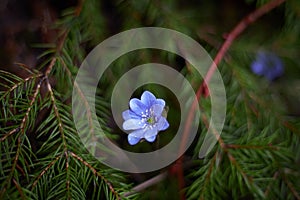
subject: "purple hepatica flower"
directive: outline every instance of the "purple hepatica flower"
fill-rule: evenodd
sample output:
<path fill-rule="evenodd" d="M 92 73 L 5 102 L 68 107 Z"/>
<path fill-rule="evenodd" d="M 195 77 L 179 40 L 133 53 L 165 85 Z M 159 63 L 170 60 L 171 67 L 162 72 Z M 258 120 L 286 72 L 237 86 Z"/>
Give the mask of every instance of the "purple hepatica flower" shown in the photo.
<path fill-rule="evenodd" d="M 283 64 L 280 58 L 276 55 L 272 53 L 268 52 L 261 51 L 257 53 L 256 59 L 251 65 L 251 69 L 253 72 L 254 73 L 258 75 L 262 75 L 271 81 L 277 78 L 283 74 L 284 68 Z"/>
<path fill-rule="evenodd" d="M 138 143 L 143 138 L 149 142 L 153 142 L 155 139 L 159 131 L 165 130 L 170 126 L 166 119 L 162 114 L 164 110 L 165 105 L 165 101 L 162 99 L 157 99 L 150 91 L 145 91 L 142 95 L 140 100 L 135 98 L 131 99 L 129 103 L 130 109 L 123 112 L 122 115 L 124 120 L 123 125 L 123 130 L 133 130 L 128 136 L 128 141 L 130 145 L 134 145 Z"/>

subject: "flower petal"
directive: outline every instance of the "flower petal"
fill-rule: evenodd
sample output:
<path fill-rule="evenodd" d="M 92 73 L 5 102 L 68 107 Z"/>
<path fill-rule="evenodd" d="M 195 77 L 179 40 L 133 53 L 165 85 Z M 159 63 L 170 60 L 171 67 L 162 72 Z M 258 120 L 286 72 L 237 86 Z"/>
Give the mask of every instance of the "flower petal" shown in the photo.
<path fill-rule="evenodd" d="M 157 130 L 160 131 L 166 130 L 169 126 L 169 124 L 165 117 L 160 117 L 157 123 Z"/>
<path fill-rule="evenodd" d="M 129 135 L 134 136 L 132 137 L 141 138 L 139 139 L 144 138 L 144 135 L 146 131 L 146 129 L 139 129 L 137 130 L 136 130 L 130 133 Z"/>
<path fill-rule="evenodd" d="M 145 123 L 144 123 L 139 119 L 129 119 L 123 122 L 123 129 L 126 130 L 133 130 L 140 129 L 144 127 Z"/>
<path fill-rule="evenodd" d="M 130 110 L 127 110 L 123 112 L 122 115 L 122 116 L 124 120 L 133 119 L 140 119 L 140 116 L 136 115 L 135 113 Z"/>
<path fill-rule="evenodd" d="M 251 68 L 254 73 L 258 75 L 262 75 L 266 72 L 265 71 L 264 63 L 261 63 L 260 61 L 256 61 L 252 63 Z"/>
<path fill-rule="evenodd" d="M 147 137 L 146 140 L 149 142 L 154 142 L 154 140 L 155 140 L 157 135 L 155 135 L 151 137 Z"/>
<path fill-rule="evenodd" d="M 134 98 L 130 100 L 129 104 L 130 108 L 133 112 L 139 116 L 141 116 L 143 111 L 143 114 L 148 108 L 147 106 L 142 103 L 139 99 Z"/>
<path fill-rule="evenodd" d="M 143 92 L 143 93 L 141 97 L 141 102 L 148 107 L 148 108 L 152 106 L 153 102 L 154 104 L 156 100 L 156 98 L 151 92 L 147 91 Z"/>
<path fill-rule="evenodd" d="M 158 133 L 157 128 L 151 128 L 147 129 L 144 135 L 144 137 L 148 142 L 152 142 L 154 141 L 157 134 Z M 154 140 L 153 138 L 154 136 Z"/>
<path fill-rule="evenodd" d="M 156 99 L 155 104 L 159 104 L 163 106 L 164 108 L 165 106 L 165 101 L 162 99 Z"/>
<path fill-rule="evenodd" d="M 138 138 L 133 136 L 129 134 L 128 137 L 128 142 L 130 145 L 134 145 L 138 143 L 141 139 L 142 138 Z"/>
<path fill-rule="evenodd" d="M 162 112 L 164 108 L 165 107 L 159 104 L 155 104 L 153 105 L 152 105 L 150 109 L 151 111 L 152 113 L 153 111 L 154 116 L 161 116 Z"/>

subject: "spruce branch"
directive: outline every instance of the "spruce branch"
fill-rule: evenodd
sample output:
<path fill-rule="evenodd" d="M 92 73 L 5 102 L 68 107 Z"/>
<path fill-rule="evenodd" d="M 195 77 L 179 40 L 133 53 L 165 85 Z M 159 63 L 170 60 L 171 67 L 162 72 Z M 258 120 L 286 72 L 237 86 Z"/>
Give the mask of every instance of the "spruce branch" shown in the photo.
<path fill-rule="evenodd" d="M 20 130 L 19 126 L 18 128 L 16 128 L 12 130 L 7 133 L 2 137 L 1 137 L 0 141 L 2 142 L 7 138 Z"/>
<path fill-rule="evenodd" d="M 56 54 L 51 60 L 44 74 L 47 78 L 49 76 L 50 72 L 51 72 L 53 67 L 54 67 L 57 60 L 57 59 L 56 55 L 57 56 L 61 53 L 64 43 L 68 35 L 69 31 L 70 30 L 65 30 L 63 33 L 63 34 L 61 38 L 57 44 L 57 47 L 55 53 L 56 51 L 55 55 Z"/>
<path fill-rule="evenodd" d="M 83 164 L 89 168 L 93 173 L 95 175 L 101 178 L 108 186 L 110 190 L 114 195 L 116 198 L 117 199 L 121 199 L 119 194 L 118 193 L 114 188 L 110 182 L 100 173 L 91 165 L 81 157 L 77 155 L 73 152 L 69 152 L 71 156 L 75 158 L 81 162 Z"/>
<path fill-rule="evenodd" d="M 296 190 L 291 182 L 287 179 L 285 174 L 282 174 L 284 182 L 285 182 L 292 193 L 297 200 L 300 200 L 300 196 L 298 192 Z"/>
<path fill-rule="evenodd" d="M 69 165 L 68 150 L 67 143 L 64 132 L 64 129 L 61 117 L 59 113 L 55 97 L 48 79 L 47 77 L 46 81 L 47 87 L 50 94 L 50 96 L 55 114 L 57 121 L 58 121 L 59 131 L 60 132 L 63 144 L 64 151 L 66 162 L 65 161 L 66 176 L 67 174 L 66 181 L 66 187 L 67 191 L 68 199 L 71 199 L 70 192 L 70 184 L 69 169 Z"/>
<path fill-rule="evenodd" d="M 203 187 L 201 189 L 201 194 L 200 199 L 202 200 L 206 199 L 204 197 L 204 193 L 207 188 L 207 186 L 210 180 L 210 177 L 212 173 L 214 164 L 215 164 L 216 160 L 218 154 L 216 154 L 218 153 L 214 154 L 213 158 L 208 162 L 210 162 L 207 172 L 205 176 L 205 181 Z"/>
<path fill-rule="evenodd" d="M 225 41 L 219 50 L 217 54 L 214 59 L 212 64 L 204 78 L 203 82 L 196 92 L 196 97 L 193 102 L 189 113 L 187 123 L 185 124 L 182 142 L 180 143 L 179 153 L 181 153 L 183 149 L 186 144 L 187 139 L 190 128 L 193 122 L 193 118 L 196 109 L 198 105 L 198 100 L 200 99 L 201 95 L 208 96 L 208 92 L 207 85 L 209 82 L 218 65 L 225 55 L 227 51 L 233 42 L 248 26 L 254 22 L 259 18 L 273 9 L 281 5 L 286 0 L 273 0 L 252 12 L 238 23 L 234 29 L 229 33 Z M 178 172 L 178 177 L 181 190 L 184 186 L 183 179 L 183 171 L 182 167 L 179 167 Z M 177 160 L 177 163 L 181 165 L 182 161 L 181 158 Z M 221 139 L 218 136 L 217 139 Z M 182 196 L 181 199 L 185 199 Z"/>
<path fill-rule="evenodd" d="M 92 135 L 92 139 L 93 141 L 97 141 L 97 139 L 95 135 L 94 127 L 92 117 L 91 109 L 89 104 L 87 100 L 79 86 L 77 82 L 72 78 L 73 86 L 76 90 L 84 104 L 85 107 L 87 111 L 86 114 L 87 120 L 88 118 L 89 127 L 89 131 Z M 62 65 L 69 76 L 69 77 L 73 77 L 72 76 L 72 75 L 69 69 L 66 64 L 62 58 L 59 58 L 59 60 L 62 64 Z"/>
<path fill-rule="evenodd" d="M 31 188 L 34 189 L 34 186 L 35 188 L 40 178 L 58 161 L 58 159 L 60 159 L 63 154 L 62 154 L 58 156 L 46 166 L 46 168 L 41 171 L 41 172 L 37 177 L 33 183 Z"/>
<path fill-rule="evenodd" d="M 12 81 L 13 85 L 14 86 L 12 86 L 0 97 L 0 101 L 7 97 L 9 95 L 19 87 L 25 84 L 38 78 L 40 78 L 44 75 L 41 73 L 39 73 L 35 74 L 35 73 L 28 77 L 24 79 L 22 79 L 11 74 L 11 73 L 1 70 L 0 69 L 0 74 L 3 73 L 1 74 L 6 74 L 7 76 L 11 76 L 15 78 L 15 79 L 20 82 L 13 83 Z M 8 80 L 6 79 L 5 79 L 3 80 Z M 9 82 L 11 82 L 10 80 Z"/>
<path fill-rule="evenodd" d="M 26 132 L 26 131 L 25 127 L 28 119 L 29 119 L 29 115 L 33 107 L 33 105 L 36 101 L 37 97 L 40 92 L 41 85 L 44 79 L 43 77 L 36 86 L 35 89 L 35 91 L 28 106 L 27 110 L 23 118 L 19 127 L 19 130 L 18 128 L 13 130 L 4 136 L 4 139 L 2 136 L 1 140 L 5 140 L 7 137 L 12 135 L 12 134 L 20 131 L 20 133 L 17 137 L 17 147 L 16 152 L 10 171 L 9 175 L 8 175 L 0 192 L 0 199 L 4 196 L 6 189 L 11 182 L 13 178 L 17 164 L 18 160 L 19 162 L 19 157 L 21 152 L 22 144 L 24 141 L 26 136 L 24 136 Z"/>
<path fill-rule="evenodd" d="M 269 194 L 271 189 L 271 184 L 274 182 L 270 182 L 266 189 L 266 191 L 264 193 L 265 197 L 268 197 Z M 279 175 L 279 171 L 276 171 L 274 174 L 275 175 L 271 178 L 275 181 Z"/>

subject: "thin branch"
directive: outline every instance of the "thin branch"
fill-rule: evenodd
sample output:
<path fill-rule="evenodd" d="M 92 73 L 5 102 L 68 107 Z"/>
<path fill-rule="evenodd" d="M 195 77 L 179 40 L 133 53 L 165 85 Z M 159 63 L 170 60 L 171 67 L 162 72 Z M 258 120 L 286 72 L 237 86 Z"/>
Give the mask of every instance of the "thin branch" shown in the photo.
<path fill-rule="evenodd" d="M 13 91 L 18 87 L 23 84 L 31 80 L 31 79 L 35 79 L 40 77 L 43 75 L 41 74 L 35 74 L 32 76 L 30 76 L 26 78 L 21 80 L 21 81 L 17 83 L 8 90 L 1 96 L 0 100 L 7 96 L 9 94 Z"/>
<path fill-rule="evenodd" d="M 235 158 L 228 150 L 229 149 L 227 144 L 225 144 L 225 143 L 221 137 L 218 137 L 219 135 L 214 128 L 213 131 L 212 131 L 218 139 L 218 141 L 222 150 L 226 153 L 230 161 L 237 169 L 242 175 L 244 179 L 248 181 L 250 183 L 252 183 L 252 178 L 247 175 L 240 166 L 236 159 Z M 204 113 L 203 115 L 202 113 L 202 120 L 208 130 L 209 124 L 208 120 L 207 118 Z M 231 145 L 231 147 L 237 147 L 238 145 L 237 146 Z"/>
<path fill-rule="evenodd" d="M 27 110 L 23 119 L 22 120 L 22 124 L 21 122 L 20 128 L 23 134 L 24 134 L 24 127 L 29 116 L 29 114 L 32 108 L 32 106 L 36 100 L 37 97 L 40 91 L 40 87 L 41 87 L 43 80 L 44 82 L 45 77 L 43 78 L 42 78 L 39 82 L 36 87 L 35 92 L 33 95 L 32 99 Z"/>
<path fill-rule="evenodd" d="M 266 190 L 264 194 L 266 198 L 267 198 L 267 197 L 269 193 L 271 188 L 271 184 L 274 183 L 275 179 L 276 180 L 279 174 L 279 173 L 277 170 L 274 174 L 273 179 L 274 181 L 270 181 L 270 184 L 268 185 Z"/>
<path fill-rule="evenodd" d="M 15 64 L 26 71 L 31 74 L 35 74 L 34 73 L 30 68 L 30 67 L 25 64 L 16 62 L 13 64 Z"/>
<path fill-rule="evenodd" d="M 12 180 L 18 191 L 20 195 L 22 200 L 25 200 L 26 199 L 23 193 L 22 189 L 15 179 L 13 177 L 13 180 Z"/>
<path fill-rule="evenodd" d="M 63 127 L 62 122 L 59 111 L 58 110 L 57 104 L 54 94 L 52 90 L 52 88 L 49 82 L 48 78 L 47 77 L 46 82 L 47 88 L 50 94 L 50 96 L 52 103 L 54 111 L 56 117 L 58 122 L 59 130 L 61 134 L 62 139 L 64 147 L 64 151 L 67 151 L 67 143 L 65 138 L 64 131 Z"/>
<path fill-rule="evenodd" d="M 73 85 L 74 87 L 77 91 L 79 95 L 84 103 L 84 105 L 86 108 L 87 109 L 86 116 L 88 120 L 90 133 L 92 134 L 92 137 L 93 141 L 97 141 L 97 136 L 96 138 L 93 124 L 92 115 L 90 106 L 83 93 L 76 81 L 77 80 L 73 80 Z M 71 73 L 69 69 L 66 65 L 63 59 L 59 58 L 60 62 L 61 60 L 62 65 L 69 76 L 72 77 Z"/>
<path fill-rule="evenodd" d="M 211 66 L 204 79 L 203 88 L 204 84 L 206 86 L 209 82 L 213 74 L 217 68 L 219 64 L 234 41 L 248 26 L 254 22 L 259 18 L 269 12 L 273 9 L 279 6 L 286 1 L 284 0 L 274 0 L 267 3 L 253 12 L 251 13 L 239 22 L 236 26 L 228 35 L 225 41 L 215 57 L 214 62 Z"/>
<path fill-rule="evenodd" d="M 25 128 L 24 128 L 29 116 L 29 114 L 36 99 L 40 91 L 40 88 L 44 78 L 42 78 L 37 85 L 34 93 L 30 102 L 27 110 L 21 122 L 20 128 L 21 132 L 21 133 L 18 137 L 17 141 L 18 141 L 16 153 L 15 157 L 12 164 L 12 167 L 8 176 L 5 182 L 6 184 L 1 190 L 0 195 L 0 199 L 2 198 L 5 192 L 10 181 L 13 177 L 14 173 L 19 157 L 23 140 L 21 140 L 21 138 L 25 133 Z M 16 132 L 15 130 L 14 132 Z"/>
<path fill-rule="evenodd" d="M 283 178 L 291 192 L 293 193 L 294 197 L 298 200 L 300 200 L 300 196 L 296 189 L 294 187 L 292 183 L 286 178 L 285 174 L 283 174 Z"/>
<path fill-rule="evenodd" d="M 18 127 L 14 129 L 4 135 L 0 140 L 0 142 L 2 142 L 8 137 L 19 131 L 21 129 Z"/>
<path fill-rule="evenodd" d="M 206 199 L 204 197 L 204 190 L 206 189 L 206 185 L 208 184 L 210 180 L 210 176 L 214 165 L 217 157 L 217 154 L 214 154 L 214 157 L 213 157 L 209 166 L 208 172 L 207 173 L 205 177 L 204 187 L 203 185 L 200 199 L 202 200 Z"/>
<path fill-rule="evenodd" d="M 271 146 L 273 145 L 265 146 L 249 145 L 245 145 L 229 144 L 225 144 L 226 149 L 227 148 L 234 149 L 260 149 L 258 150 L 263 149 L 278 150 L 279 150 L 279 147 Z"/>
<path fill-rule="evenodd" d="M 57 45 L 56 51 L 55 55 L 56 54 L 51 60 L 44 74 L 47 78 L 48 77 L 52 70 L 57 60 L 57 55 L 60 54 L 61 51 L 63 47 L 63 45 L 69 32 L 67 29 L 63 34 Z"/>
<path fill-rule="evenodd" d="M 124 194 L 124 197 L 130 196 L 131 195 L 142 191 L 149 187 L 158 183 L 165 179 L 167 177 L 168 173 L 166 170 L 165 172 L 161 173 L 158 175 L 134 187 L 131 192 L 128 192 Z"/>
<path fill-rule="evenodd" d="M 69 152 L 71 156 L 75 158 L 81 162 L 83 164 L 89 168 L 93 173 L 95 175 L 101 178 L 108 186 L 111 191 L 116 197 L 117 199 L 121 199 L 119 195 L 115 190 L 110 182 L 102 175 L 98 172 L 97 171 L 94 167 L 84 160 L 84 159 L 72 152 Z"/>
<path fill-rule="evenodd" d="M 133 188 L 132 187 L 131 192 L 128 192 L 123 195 L 126 197 L 133 194 L 140 192 L 151 186 L 160 182 L 166 178 L 167 178 L 168 175 L 172 174 L 172 171 L 174 174 L 174 171 L 170 170 L 162 172 L 161 173 L 151 178 L 146 181 L 139 184 Z M 194 165 L 195 163 L 193 161 L 189 160 L 183 164 L 183 169 L 187 169 Z M 175 173 L 177 172 L 177 168 L 175 167 L 174 166 Z"/>
<path fill-rule="evenodd" d="M 47 87 L 50 94 L 50 96 L 52 103 L 55 115 L 57 119 L 60 133 L 61 133 L 62 142 L 64 147 L 64 151 L 66 160 L 66 187 L 68 195 L 69 196 L 68 199 L 70 199 L 70 188 L 69 171 L 69 160 L 67 143 L 64 132 L 63 123 L 58 109 L 56 99 L 53 92 L 52 88 L 49 82 L 49 80 L 47 77 L 46 81 Z"/>
<path fill-rule="evenodd" d="M 32 185 L 32 189 L 37 185 L 38 181 L 50 168 L 52 166 L 57 162 L 60 157 L 61 159 L 62 154 L 58 156 L 54 159 L 54 160 L 49 163 L 47 167 L 43 170 L 42 171 L 38 176 Z"/>
<path fill-rule="evenodd" d="M 66 29 L 63 34 L 58 43 L 57 42 L 56 55 L 51 59 L 50 63 L 47 68 L 44 74 L 47 78 L 48 77 L 52 70 L 57 60 L 57 57 L 55 56 L 59 55 L 62 50 L 64 44 L 69 32 L 69 29 Z M 80 0 L 78 3 L 78 4 L 75 9 L 74 15 L 76 16 L 74 17 L 78 17 L 80 14 L 81 13 L 84 1 L 85 0 Z"/>

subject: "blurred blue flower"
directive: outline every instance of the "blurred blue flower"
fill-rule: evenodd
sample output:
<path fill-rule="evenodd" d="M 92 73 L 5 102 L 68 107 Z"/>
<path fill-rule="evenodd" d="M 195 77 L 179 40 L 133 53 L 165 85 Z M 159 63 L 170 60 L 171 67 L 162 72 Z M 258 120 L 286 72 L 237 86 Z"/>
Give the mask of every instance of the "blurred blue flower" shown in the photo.
<path fill-rule="evenodd" d="M 141 100 L 134 98 L 130 100 L 129 105 L 130 109 L 123 112 L 122 116 L 125 121 L 123 123 L 123 130 L 133 130 L 128 136 L 128 141 L 130 145 L 134 145 L 138 143 L 143 137 L 147 142 L 152 142 L 155 140 L 158 133 L 160 131 L 166 130 L 169 126 L 169 124 L 166 119 L 162 114 L 164 110 L 165 105 L 165 101 L 162 99 L 157 99 L 150 91 L 146 91 L 141 95 Z"/>
<path fill-rule="evenodd" d="M 251 69 L 255 74 L 264 76 L 266 78 L 271 81 L 279 77 L 283 74 L 284 70 L 284 66 L 281 60 L 278 56 L 273 53 L 261 51 L 260 50 L 257 54 L 255 61 L 251 63 Z"/>

